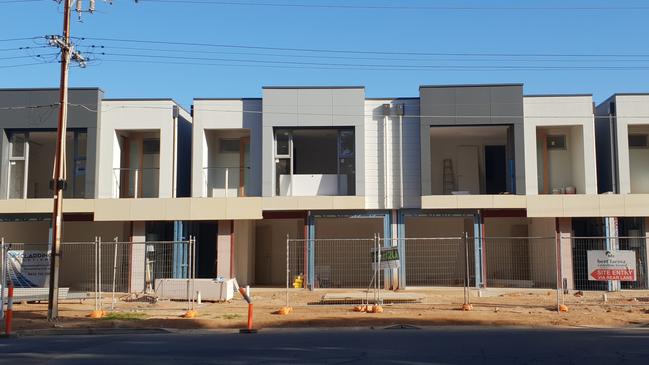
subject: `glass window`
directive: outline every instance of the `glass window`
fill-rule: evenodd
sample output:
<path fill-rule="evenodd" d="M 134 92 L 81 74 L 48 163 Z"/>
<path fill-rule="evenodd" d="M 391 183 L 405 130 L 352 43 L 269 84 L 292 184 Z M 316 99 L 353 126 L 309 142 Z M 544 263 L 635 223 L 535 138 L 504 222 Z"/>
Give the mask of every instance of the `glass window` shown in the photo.
<path fill-rule="evenodd" d="M 10 161 L 9 164 L 10 183 L 9 186 L 9 199 L 24 199 L 24 186 L 25 164 L 25 160 L 17 160 L 15 161 Z"/>
<path fill-rule="evenodd" d="M 11 157 L 25 157 L 25 147 L 26 137 L 24 133 L 17 133 L 11 135 L 10 139 L 11 145 Z"/>
<path fill-rule="evenodd" d="M 339 161 L 339 195 L 355 195 L 355 166 L 354 159 L 350 159 L 341 158 Z"/>
<path fill-rule="evenodd" d="M 339 157 L 354 157 L 354 143 L 355 145 L 354 130 L 341 130 L 339 133 Z"/>
<path fill-rule="evenodd" d="M 287 131 L 281 130 L 276 132 L 276 156 L 286 156 L 290 155 L 290 146 L 289 142 L 290 138 L 290 133 Z"/>
<path fill-rule="evenodd" d="M 288 194 L 290 183 L 290 159 L 275 159 L 276 168 L 275 173 L 276 181 L 275 179 L 276 191 L 276 196 L 285 195 L 290 195 Z"/>

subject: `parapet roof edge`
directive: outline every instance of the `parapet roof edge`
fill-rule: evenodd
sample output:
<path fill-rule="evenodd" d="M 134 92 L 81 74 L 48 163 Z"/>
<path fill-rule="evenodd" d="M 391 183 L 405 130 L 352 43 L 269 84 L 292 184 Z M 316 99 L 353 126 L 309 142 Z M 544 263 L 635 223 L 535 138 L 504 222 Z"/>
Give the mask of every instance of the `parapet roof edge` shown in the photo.
<path fill-rule="evenodd" d="M 568 93 L 565 93 L 561 94 L 528 94 L 530 95 L 524 94 L 523 97 L 591 97 L 594 95 L 591 93 L 576 93 L 572 94 Z"/>
<path fill-rule="evenodd" d="M 59 90 L 59 88 L 57 87 L 37 87 L 35 88 L 0 88 L 0 91 L 50 91 Z M 103 94 L 104 90 L 99 87 L 70 87 L 69 90 L 97 90 L 102 92 Z"/>
<path fill-rule="evenodd" d="M 199 98 L 193 98 L 194 101 L 206 101 L 213 100 L 217 101 L 240 100 L 262 100 L 262 98 L 258 97 L 252 97 L 232 98 L 221 98 L 215 97 L 217 98 L 203 97 Z"/>
<path fill-rule="evenodd" d="M 365 86 L 263 86 L 262 89 L 365 89 Z"/>
<path fill-rule="evenodd" d="M 420 85 L 419 88 L 443 88 L 466 87 L 497 87 L 518 86 L 522 86 L 525 84 L 521 83 L 492 83 L 488 84 L 460 84 L 452 85 L 454 84 L 434 85 Z"/>

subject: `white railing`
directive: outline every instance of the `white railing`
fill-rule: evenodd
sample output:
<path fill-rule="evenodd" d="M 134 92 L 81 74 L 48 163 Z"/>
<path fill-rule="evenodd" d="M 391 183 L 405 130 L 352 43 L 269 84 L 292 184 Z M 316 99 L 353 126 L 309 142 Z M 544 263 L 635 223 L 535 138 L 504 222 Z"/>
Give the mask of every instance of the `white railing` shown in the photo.
<path fill-rule="evenodd" d="M 159 196 L 159 168 L 113 168 L 113 178 L 115 187 L 114 194 L 114 198 L 154 198 Z"/>
<path fill-rule="evenodd" d="M 205 197 L 242 197 L 246 196 L 246 187 L 250 174 L 250 167 L 205 167 L 203 170 L 203 180 L 205 188 Z"/>

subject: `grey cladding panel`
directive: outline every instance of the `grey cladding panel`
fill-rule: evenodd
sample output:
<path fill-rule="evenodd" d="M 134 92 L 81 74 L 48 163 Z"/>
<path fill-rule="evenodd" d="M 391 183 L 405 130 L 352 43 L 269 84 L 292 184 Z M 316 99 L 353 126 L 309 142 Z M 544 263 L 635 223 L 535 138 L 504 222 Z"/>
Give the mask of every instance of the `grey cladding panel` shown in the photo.
<path fill-rule="evenodd" d="M 421 118 L 422 123 L 430 125 L 467 124 L 481 124 L 522 123 L 523 100 L 522 85 L 477 85 L 479 86 L 420 87 L 420 106 L 422 116 L 437 116 L 441 115 L 448 116 L 448 118 Z M 492 118 L 496 116 L 504 116 L 502 115 L 520 116 L 506 121 L 500 118 Z M 480 118 L 466 118 L 475 116 Z"/>
<path fill-rule="evenodd" d="M 69 103 L 68 128 L 85 128 L 97 126 L 99 103 L 102 97 L 102 92 L 98 89 L 70 89 L 69 96 Z M 27 109 L 0 110 L 0 128 L 52 129 L 56 128 L 58 120 L 58 106 Z M 58 103 L 59 93 L 57 89 L 35 89 L 33 90 L 0 90 L 0 107 L 46 106 Z"/>

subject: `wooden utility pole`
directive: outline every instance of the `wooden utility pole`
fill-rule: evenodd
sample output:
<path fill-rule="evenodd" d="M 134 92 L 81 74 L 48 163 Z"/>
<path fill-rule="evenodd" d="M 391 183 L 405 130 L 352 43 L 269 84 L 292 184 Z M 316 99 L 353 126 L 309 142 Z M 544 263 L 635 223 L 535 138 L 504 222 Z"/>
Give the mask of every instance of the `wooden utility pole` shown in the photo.
<path fill-rule="evenodd" d="M 50 277 L 48 303 L 48 321 L 56 321 L 58 317 L 58 307 L 60 251 L 62 218 L 62 208 L 63 192 L 66 187 L 66 177 L 65 154 L 66 149 L 65 142 L 67 123 L 68 99 L 68 66 L 70 59 L 70 10 L 72 0 L 64 0 L 63 25 L 63 31 L 62 38 L 57 38 L 57 42 L 61 49 L 61 68 L 59 98 L 59 115 L 57 129 L 56 149 L 54 163 L 53 176 L 50 186 L 54 191 L 53 197 L 52 230 L 52 237 L 50 263 Z"/>
<path fill-rule="evenodd" d="M 66 139 L 68 104 L 68 78 L 69 64 L 72 59 L 78 62 L 84 68 L 85 60 L 81 54 L 75 51 L 70 41 L 70 24 L 71 10 L 73 2 L 77 1 L 77 12 L 81 13 L 81 0 L 64 0 L 63 23 L 63 36 L 52 36 L 48 37 L 50 45 L 61 49 L 61 62 L 59 100 L 59 109 L 56 145 L 53 174 L 50 187 L 53 191 L 52 232 L 48 305 L 48 321 L 56 321 L 58 317 L 58 308 L 59 276 L 62 218 L 62 207 L 63 193 L 67 186 L 66 175 Z M 89 13 L 94 11 L 94 1 L 90 1 Z"/>

